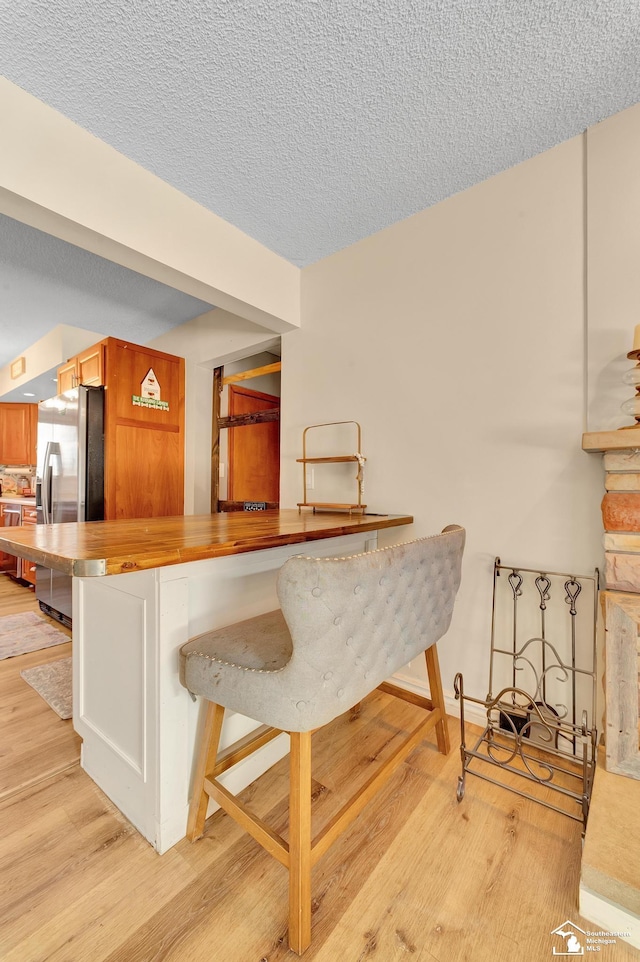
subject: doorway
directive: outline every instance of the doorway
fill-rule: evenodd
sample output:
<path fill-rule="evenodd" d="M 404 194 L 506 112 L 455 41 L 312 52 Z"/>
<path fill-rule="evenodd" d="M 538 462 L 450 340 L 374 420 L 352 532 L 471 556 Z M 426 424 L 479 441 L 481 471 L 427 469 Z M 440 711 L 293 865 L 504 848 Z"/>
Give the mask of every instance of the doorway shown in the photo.
<path fill-rule="evenodd" d="M 269 350 L 255 354 L 214 369 L 211 465 L 211 511 L 263 510 L 279 508 L 280 456 L 280 380 L 281 364 L 279 354 Z"/>
<path fill-rule="evenodd" d="M 228 500 L 234 502 L 279 502 L 280 452 L 279 419 L 230 428 L 228 442 Z M 230 384 L 229 389 L 229 418 L 266 411 L 280 411 L 280 397 L 252 390 L 246 387 Z"/>

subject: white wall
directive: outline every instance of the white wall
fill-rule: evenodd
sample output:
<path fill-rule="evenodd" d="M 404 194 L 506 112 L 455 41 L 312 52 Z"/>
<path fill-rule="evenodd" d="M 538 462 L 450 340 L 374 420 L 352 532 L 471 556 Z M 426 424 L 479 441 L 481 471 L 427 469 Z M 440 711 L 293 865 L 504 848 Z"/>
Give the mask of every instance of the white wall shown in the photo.
<path fill-rule="evenodd" d="M 212 404 L 213 378 L 211 370 L 187 360 L 185 366 L 185 514 L 209 514 L 211 510 L 211 466 L 212 422 L 211 416 Z"/>
<path fill-rule="evenodd" d="M 385 542 L 432 533 L 453 520 L 466 525 L 468 536 L 463 581 L 453 625 L 441 657 L 445 687 L 450 690 L 455 671 L 464 670 L 467 691 L 483 696 L 487 685 L 492 563 L 496 554 L 506 563 L 586 574 L 602 561 L 599 505 L 604 487 L 601 458 L 581 452 L 581 435 L 586 425 L 592 430 L 629 423 L 617 410 L 629 391 L 617 379 L 626 370 L 640 298 L 637 252 L 640 248 L 640 107 L 634 107 L 556 148 L 303 270 L 302 275 L 302 328 L 282 336 L 282 505 L 295 505 L 301 495 L 300 452 L 302 430 L 307 424 L 352 418 L 362 422 L 366 499 L 371 510 L 410 512 L 416 517 L 414 527 L 388 531 Z M 219 328 L 205 314 L 187 339 L 179 328 L 173 342 L 153 345 L 175 353 L 180 337 L 192 356 L 210 367 L 264 348 L 264 329 L 222 311 Z M 210 407 L 204 402 L 191 407 L 193 443 L 210 444 Z M 201 490 L 208 484 L 205 460 L 191 475 Z"/>
<path fill-rule="evenodd" d="M 582 137 L 568 142 L 303 270 L 301 329 L 282 336 L 282 505 L 295 504 L 300 495 L 299 457 L 302 430 L 306 424 L 352 418 L 362 423 L 366 497 L 370 510 L 413 513 L 414 527 L 385 532 L 385 543 L 433 533 L 452 521 L 466 526 L 468 536 L 463 582 L 451 632 L 441 651 L 444 688 L 451 691 L 454 672 L 464 670 L 467 691 L 484 697 L 488 680 L 492 565 L 496 554 L 506 563 L 588 574 L 600 560 L 598 509 L 601 492 L 600 462 L 581 451 L 586 406 L 584 375 L 584 186 Z"/>
<path fill-rule="evenodd" d="M 242 317 L 221 309 L 212 309 L 150 341 L 149 346 L 187 359 L 211 369 L 221 364 L 226 364 L 254 353 L 272 349 L 275 343 L 279 346 L 279 338 L 273 330 L 264 327 Z"/>
<path fill-rule="evenodd" d="M 589 129 L 587 134 L 588 152 L 587 175 L 588 247 L 589 363 L 588 367 L 589 389 L 588 430 L 614 430 L 634 420 L 620 411 L 621 402 L 634 396 L 634 388 L 622 383 L 622 375 L 635 365 L 625 355 L 632 349 L 634 329 L 640 322 L 640 175 L 638 161 L 640 154 L 640 105 L 636 105 Z"/>

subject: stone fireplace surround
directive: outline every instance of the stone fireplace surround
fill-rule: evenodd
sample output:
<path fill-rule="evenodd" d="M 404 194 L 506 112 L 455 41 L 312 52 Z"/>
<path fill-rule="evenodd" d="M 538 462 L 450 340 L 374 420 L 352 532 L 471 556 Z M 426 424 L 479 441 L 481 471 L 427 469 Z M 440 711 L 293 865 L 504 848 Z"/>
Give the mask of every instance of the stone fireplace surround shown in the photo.
<path fill-rule="evenodd" d="M 583 451 L 604 454 L 605 493 L 602 503 L 605 554 L 604 587 L 601 598 L 604 621 L 604 688 L 605 696 L 604 757 L 598 763 L 581 865 L 580 913 L 603 930 L 628 933 L 624 939 L 640 949 L 640 553 L 640 426 L 604 432 L 593 432 L 583 435 Z"/>

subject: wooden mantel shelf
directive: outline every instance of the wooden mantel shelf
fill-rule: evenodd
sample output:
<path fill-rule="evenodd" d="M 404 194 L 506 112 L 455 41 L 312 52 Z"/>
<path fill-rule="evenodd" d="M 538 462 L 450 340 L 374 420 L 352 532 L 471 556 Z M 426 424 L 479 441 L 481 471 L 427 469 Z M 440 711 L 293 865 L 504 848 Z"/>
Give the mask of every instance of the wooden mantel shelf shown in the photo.
<path fill-rule="evenodd" d="M 86 577 L 125 573 L 294 544 L 298 544 L 413 523 L 410 515 L 384 515 L 374 514 L 348 515 L 332 513 L 316 514 L 300 514 L 296 508 L 250 513 L 242 512 L 83 523 L 71 523 L 0 528 L 0 550 L 71 575 Z"/>
<path fill-rule="evenodd" d="M 587 452 L 599 452 L 629 450 L 640 450 L 640 426 L 600 432 L 587 432 L 582 435 L 582 449 Z"/>

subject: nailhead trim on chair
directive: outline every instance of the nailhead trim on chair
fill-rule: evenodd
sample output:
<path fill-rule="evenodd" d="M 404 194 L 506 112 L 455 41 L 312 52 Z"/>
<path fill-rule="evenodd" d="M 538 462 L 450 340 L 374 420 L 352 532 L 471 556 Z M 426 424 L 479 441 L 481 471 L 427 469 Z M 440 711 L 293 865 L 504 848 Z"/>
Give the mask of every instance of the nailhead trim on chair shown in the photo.
<path fill-rule="evenodd" d="M 325 562 L 348 561 L 352 559 L 388 551 L 392 548 L 398 547 L 398 544 L 394 544 L 346 556 L 330 557 L 323 557 L 319 558 L 314 556 L 300 555 L 295 555 L 294 557 L 312 561 Z M 432 540 L 435 538 L 441 538 L 441 536 L 450 532 L 444 531 L 439 534 L 424 537 L 411 540 L 400 544 L 407 546 Z"/>
<path fill-rule="evenodd" d="M 203 658 L 210 662 L 237 669 L 246 672 L 262 674 L 274 674 L 282 672 L 287 668 L 286 664 L 277 669 L 271 669 L 253 668 L 216 658 L 204 652 L 194 650 L 189 653 L 189 657 L 198 656 Z M 347 556 L 316 558 L 312 556 L 298 555 L 296 557 L 312 561 L 326 562 L 347 561 L 352 559 L 388 551 L 396 545 L 379 548 Z M 442 537 L 442 534 L 416 539 L 403 544 L 410 545 L 431 540 L 436 537 Z M 337 626 L 340 622 L 339 615 L 334 621 Z M 319 593 L 321 589 L 313 589 L 312 594 Z M 380 582 L 381 586 L 386 579 L 383 575 Z M 360 588 L 358 584 L 354 589 L 356 593 Z M 357 665 L 360 659 L 356 659 Z M 364 677 L 368 677 L 368 671 Z"/>
<path fill-rule="evenodd" d="M 328 721 L 332 698 L 345 710 L 444 634 L 448 628 L 459 581 L 464 532 L 459 528 L 451 530 L 451 538 L 438 535 L 333 560 L 292 556 L 278 572 L 277 588 L 281 609 L 247 620 L 246 629 L 231 625 L 195 638 L 181 649 L 181 680 L 189 690 L 284 731 L 309 731 Z M 248 634 L 246 647 L 241 640 L 244 629 Z"/>
<path fill-rule="evenodd" d="M 277 669 L 271 669 L 253 668 L 222 660 L 214 657 L 206 653 L 193 650 L 195 651 L 190 651 L 188 657 L 197 656 L 204 658 L 209 661 L 215 663 L 229 667 L 232 667 L 247 672 L 270 674 L 275 674 L 283 671 L 287 666 L 286 664 Z"/>

